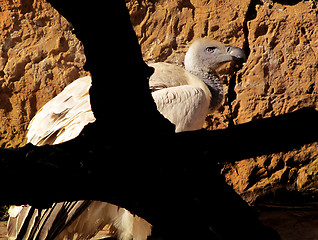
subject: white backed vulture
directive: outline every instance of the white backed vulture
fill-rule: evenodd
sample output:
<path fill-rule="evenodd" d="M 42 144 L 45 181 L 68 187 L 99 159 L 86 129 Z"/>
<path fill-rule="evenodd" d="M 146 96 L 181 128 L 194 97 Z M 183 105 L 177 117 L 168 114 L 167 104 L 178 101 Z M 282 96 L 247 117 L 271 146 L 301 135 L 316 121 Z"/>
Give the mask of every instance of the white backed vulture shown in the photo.
<path fill-rule="evenodd" d="M 215 69 L 224 63 L 237 60 L 245 60 L 245 55 L 242 49 L 225 45 L 219 42 L 206 39 L 199 39 L 193 42 L 186 54 L 184 64 L 186 69 L 167 63 L 154 63 L 149 65 L 155 68 L 154 74 L 150 77 L 149 84 L 155 102 L 160 113 L 173 123 L 176 127 L 176 132 L 196 130 L 201 129 L 208 113 L 215 111 L 221 104 L 223 97 L 223 90 L 219 77 L 215 74 Z M 99 232 L 102 228 L 109 224 L 111 230 L 107 233 L 124 240 L 134 239 L 145 240 L 151 232 L 151 226 L 148 222 L 124 209 L 108 203 L 95 201 L 79 201 L 53 204 L 52 208 L 39 211 L 29 206 L 12 206 L 9 211 L 10 215 L 8 226 L 8 231 L 10 239 L 22 238 L 27 239 L 50 239 L 51 235 L 56 239 L 89 239 Z M 28 141 L 35 145 L 56 144 L 75 138 L 81 131 L 86 124 L 95 121 L 90 105 L 88 91 L 91 84 L 90 76 L 76 80 L 68 86 L 58 95 L 41 108 L 29 124 L 27 137 Z M 53 221 L 62 210 L 67 221 L 63 220 L 65 225 L 57 236 L 52 233 L 52 224 L 59 221 Z M 23 225 L 27 225 L 22 233 L 21 230 Z M 35 224 L 37 218 L 41 220 Z"/>

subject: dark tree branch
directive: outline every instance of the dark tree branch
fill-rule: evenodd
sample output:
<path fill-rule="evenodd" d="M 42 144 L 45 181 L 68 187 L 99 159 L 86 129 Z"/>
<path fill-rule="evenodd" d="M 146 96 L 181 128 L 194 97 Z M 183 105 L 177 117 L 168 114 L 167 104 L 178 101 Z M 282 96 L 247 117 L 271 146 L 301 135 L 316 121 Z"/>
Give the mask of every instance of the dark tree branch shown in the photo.
<path fill-rule="evenodd" d="M 201 228 L 211 224 L 225 236 L 248 239 L 263 230 L 254 213 L 225 182 L 219 171 L 216 163 L 222 161 L 238 161 L 245 158 L 289 150 L 318 140 L 318 114 L 315 110 L 307 109 L 284 115 L 235 126 L 228 129 L 209 132 L 204 130 L 174 134 L 172 125 L 158 113 L 149 91 L 147 80 L 152 71 L 143 61 L 137 39 L 130 24 L 128 13 L 123 1 L 105 1 L 78 7 L 78 1 L 49 1 L 74 25 L 78 38 L 84 43 L 87 60 L 86 68 L 92 73 L 93 85 L 91 92 L 92 106 L 97 119 L 96 123 L 88 125 L 78 138 L 59 145 L 38 147 L 29 144 L 20 149 L 0 149 L 0 173 L 3 179 L 7 179 L 6 193 L 1 195 L 1 202 L 9 204 L 32 204 L 43 208 L 55 201 L 90 199 L 107 201 L 125 207 L 150 221 L 162 231 L 191 234 L 185 230 L 175 231 L 175 227 L 188 229 Z M 202 219 L 196 222 L 192 219 Z"/>

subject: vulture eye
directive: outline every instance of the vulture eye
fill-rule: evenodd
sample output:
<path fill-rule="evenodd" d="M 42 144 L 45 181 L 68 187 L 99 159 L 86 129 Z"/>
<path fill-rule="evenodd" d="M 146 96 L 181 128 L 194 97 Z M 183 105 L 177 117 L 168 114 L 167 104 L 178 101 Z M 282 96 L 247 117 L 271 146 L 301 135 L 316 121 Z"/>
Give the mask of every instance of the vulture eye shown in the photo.
<path fill-rule="evenodd" d="M 214 53 L 216 48 L 217 47 L 208 47 L 207 46 L 206 51 L 210 53 Z"/>

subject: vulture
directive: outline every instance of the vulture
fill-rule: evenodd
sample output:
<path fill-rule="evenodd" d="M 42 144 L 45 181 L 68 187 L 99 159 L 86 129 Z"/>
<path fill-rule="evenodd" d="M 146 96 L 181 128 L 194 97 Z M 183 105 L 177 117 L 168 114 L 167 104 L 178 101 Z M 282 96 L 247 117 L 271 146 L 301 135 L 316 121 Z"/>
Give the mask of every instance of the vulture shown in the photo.
<path fill-rule="evenodd" d="M 175 132 L 198 130 L 202 128 L 207 115 L 218 109 L 223 99 L 223 89 L 220 80 L 215 71 L 222 64 L 232 61 L 245 61 L 245 55 L 243 50 L 237 47 L 229 46 L 210 39 L 197 39 L 190 46 L 185 56 L 184 68 L 164 62 L 148 64 L 156 70 L 149 80 L 149 85 L 158 110 L 162 115 L 175 125 Z M 151 224 L 136 215 L 132 215 L 129 211 L 109 203 L 96 201 L 77 201 L 69 202 L 54 203 L 50 209 L 37 209 L 29 205 L 17 206 L 11 206 L 9 211 L 8 234 L 10 239 L 90 239 L 99 233 L 99 238 L 110 237 L 116 237 L 121 240 L 146 240 L 151 233 Z M 78 79 L 69 84 L 64 90 L 40 109 L 31 121 L 28 127 L 27 140 L 34 145 L 58 144 L 72 139 L 79 135 L 84 126 L 96 120 L 92 111 L 88 92 L 91 85 L 91 77 L 87 76 Z"/>
<path fill-rule="evenodd" d="M 227 62 L 234 61 L 245 61 L 245 55 L 243 50 L 237 47 L 227 46 L 219 42 L 208 39 L 198 39 L 191 44 L 185 56 L 184 64 L 185 68 L 162 62 L 150 64 L 149 65 L 155 68 L 155 72 L 150 78 L 149 85 L 153 92 L 152 95 L 157 106 L 158 111 L 171 122 L 176 126 L 175 131 L 177 132 L 198 130 L 202 128 L 207 115 L 218 109 L 222 102 L 223 98 L 223 88 L 219 78 L 215 71 L 219 66 Z"/>

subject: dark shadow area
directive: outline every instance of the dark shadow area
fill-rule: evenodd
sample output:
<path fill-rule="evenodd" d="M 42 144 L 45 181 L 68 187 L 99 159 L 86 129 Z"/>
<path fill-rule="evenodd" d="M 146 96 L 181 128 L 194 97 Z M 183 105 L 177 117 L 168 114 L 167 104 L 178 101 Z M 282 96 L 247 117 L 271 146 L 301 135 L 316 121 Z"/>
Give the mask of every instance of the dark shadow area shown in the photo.
<path fill-rule="evenodd" d="M 307 204 L 305 206 L 294 204 L 292 205 L 264 205 L 259 207 L 262 213 L 261 212 L 260 218 L 265 225 L 271 226 L 278 231 L 279 231 L 283 240 L 317 239 L 318 233 L 317 225 L 318 223 L 318 208 L 317 204 Z"/>
<path fill-rule="evenodd" d="M 80 182 L 96 178 L 102 182 L 97 181 L 96 185 L 103 185 L 104 181 L 112 181 L 118 184 L 123 181 L 140 177 L 146 184 L 157 180 L 158 175 L 171 174 L 171 177 L 187 174 L 190 178 L 197 178 L 203 171 L 212 171 L 211 174 L 219 174 L 218 170 L 209 170 L 216 168 L 220 162 L 237 161 L 251 157 L 291 150 L 308 143 L 318 141 L 318 112 L 312 109 L 303 109 L 292 113 L 239 125 L 223 130 L 208 131 L 204 130 L 167 135 L 142 135 L 141 131 L 139 135 L 127 137 L 113 144 L 105 144 L 102 140 L 91 135 L 99 125 L 89 124 L 78 138 L 59 145 L 37 147 L 30 144 L 18 149 L 1 149 L 1 176 L 14 177 L 14 181 L 21 180 L 26 184 L 34 180 L 36 185 L 60 181 Z M 43 199 L 55 198 L 60 200 L 67 199 L 65 193 L 59 193 L 43 188 Z M 10 195 L 17 189 L 8 189 L 8 194 L 1 199 L 10 199 Z M 86 198 L 86 190 L 82 189 L 79 193 L 79 197 Z M 17 199 L 24 199 L 18 190 Z M 67 185 L 62 185 L 57 188 L 69 189 Z M 33 199 L 31 195 L 25 199 Z M 98 198 L 103 198 L 102 192 Z M 24 190 L 29 191 L 26 186 Z M 39 178 L 41 182 L 36 182 Z M 49 191 L 46 196 L 45 191 Z"/>
<path fill-rule="evenodd" d="M 31 204 L 40 208 L 49 206 L 52 202 L 85 199 L 107 201 L 126 208 L 151 222 L 154 226 L 154 236 L 161 236 L 165 238 L 244 239 L 278 239 L 274 231 L 266 228 L 258 221 L 256 212 L 250 207 L 226 184 L 224 179 L 220 174 L 219 163 L 225 161 L 238 161 L 242 159 L 276 152 L 287 151 L 318 140 L 318 112 L 312 109 L 305 109 L 281 116 L 261 120 L 211 132 L 205 130 L 175 134 L 173 126 L 157 112 L 148 89 L 147 77 L 153 72 L 143 61 L 137 39 L 129 21 L 129 17 L 124 1 L 91 2 L 82 6 L 76 1 L 50 1 L 55 8 L 73 24 L 77 37 L 84 43 L 87 60 L 86 69 L 92 73 L 93 86 L 90 92 L 93 110 L 97 120 L 94 124 L 88 125 L 76 139 L 59 145 L 38 147 L 29 144 L 20 149 L 0 149 L 0 175 L 7 183 L 6 190 L 2 192 L 0 199 L 1 204 Z"/>
<path fill-rule="evenodd" d="M 200 138 L 202 139 L 202 145 L 204 145 L 210 149 L 211 157 L 224 161 L 236 161 L 247 158 L 270 154 L 272 153 L 288 151 L 306 144 L 318 141 L 318 128 L 317 124 L 318 116 L 318 112 L 310 108 L 305 108 L 294 112 L 269 118 L 259 120 L 239 125 L 223 130 L 217 130 L 212 132 L 202 131 Z M 216 149 L 223 149 L 226 151 L 220 151 Z M 213 135 L 214 140 L 210 139 Z M 211 149 L 215 147 L 215 151 Z"/>
<path fill-rule="evenodd" d="M 302 1 L 300 0 L 276 0 L 272 2 L 274 2 L 280 3 L 280 4 L 284 5 L 288 5 L 293 6 L 299 3 L 300 2 Z"/>

